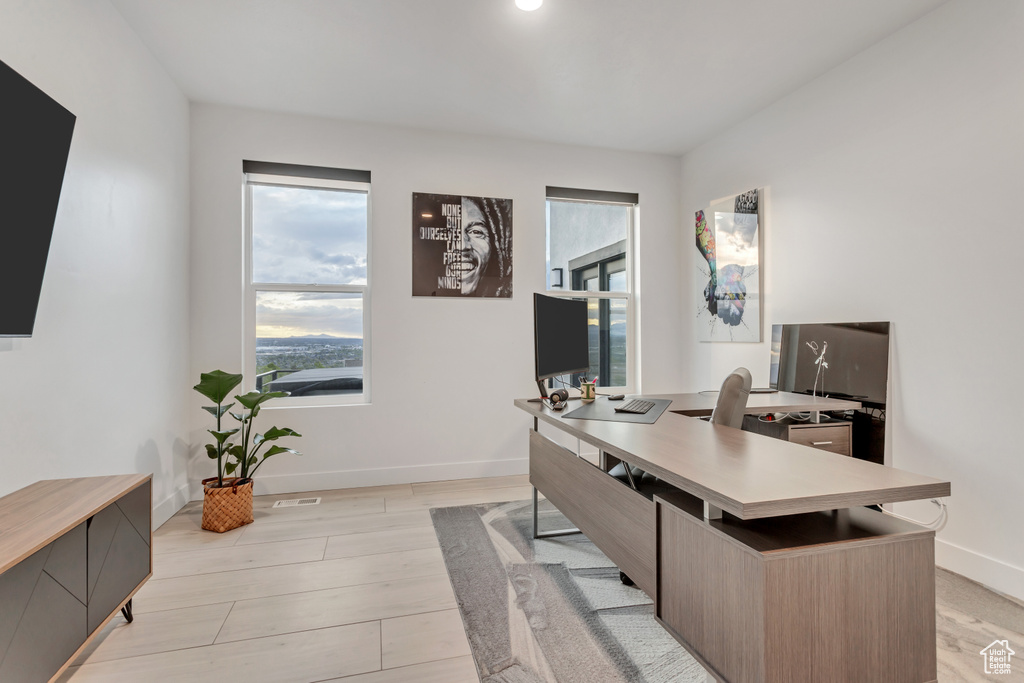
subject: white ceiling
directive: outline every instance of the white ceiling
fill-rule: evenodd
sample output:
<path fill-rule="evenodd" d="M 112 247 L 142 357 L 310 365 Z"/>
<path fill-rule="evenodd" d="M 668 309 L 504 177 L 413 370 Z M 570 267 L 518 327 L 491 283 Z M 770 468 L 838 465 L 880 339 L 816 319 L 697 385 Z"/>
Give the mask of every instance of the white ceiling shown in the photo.
<path fill-rule="evenodd" d="M 549 0 L 530 14 L 516 9 L 513 0 L 111 0 L 192 101 L 442 130 L 673 154 L 681 154 L 839 64 L 942 4 L 945 0 Z"/>

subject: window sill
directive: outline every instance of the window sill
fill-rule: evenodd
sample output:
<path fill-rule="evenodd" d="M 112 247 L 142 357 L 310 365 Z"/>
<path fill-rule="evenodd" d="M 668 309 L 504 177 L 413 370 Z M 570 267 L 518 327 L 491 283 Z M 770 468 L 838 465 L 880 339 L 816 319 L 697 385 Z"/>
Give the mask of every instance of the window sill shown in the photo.
<path fill-rule="evenodd" d="M 266 410 L 302 408 L 326 408 L 337 407 L 366 406 L 371 405 L 369 394 L 337 394 L 295 397 L 283 397 L 274 399 L 262 405 L 262 409 Z"/>

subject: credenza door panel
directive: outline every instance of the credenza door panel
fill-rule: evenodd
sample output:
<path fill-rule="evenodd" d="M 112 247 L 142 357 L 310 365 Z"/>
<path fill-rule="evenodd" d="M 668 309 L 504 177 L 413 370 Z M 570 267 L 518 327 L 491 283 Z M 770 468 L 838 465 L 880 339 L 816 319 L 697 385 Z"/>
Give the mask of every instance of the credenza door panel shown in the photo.
<path fill-rule="evenodd" d="M 90 592 L 88 606 L 88 624 L 90 633 L 123 604 L 129 593 L 150 574 L 150 558 L 149 535 L 143 536 L 139 529 L 139 520 L 132 522 L 125 510 L 133 511 L 140 507 L 125 499 L 144 499 L 147 512 L 143 528 L 148 528 L 148 514 L 150 495 L 150 486 L 140 486 L 100 512 L 92 520 L 89 530 L 89 560 Z"/>
<path fill-rule="evenodd" d="M 85 584 L 84 560 L 86 555 L 86 524 L 82 523 L 0 576 L 0 681 L 7 683 L 35 683 L 45 681 L 73 655 L 87 635 L 87 608 L 75 594 L 83 595 Z"/>

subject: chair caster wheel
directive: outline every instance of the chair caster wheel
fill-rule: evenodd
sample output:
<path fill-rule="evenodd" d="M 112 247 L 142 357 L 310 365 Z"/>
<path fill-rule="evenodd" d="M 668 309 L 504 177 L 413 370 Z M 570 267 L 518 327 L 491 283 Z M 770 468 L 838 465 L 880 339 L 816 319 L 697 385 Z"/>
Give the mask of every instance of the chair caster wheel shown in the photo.
<path fill-rule="evenodd" d="M 625 573 L 620 571 L 619 576 L 621 583 L 627 586 L 633 586 L 635 585 L 632 579 L 625 574 Z"/>

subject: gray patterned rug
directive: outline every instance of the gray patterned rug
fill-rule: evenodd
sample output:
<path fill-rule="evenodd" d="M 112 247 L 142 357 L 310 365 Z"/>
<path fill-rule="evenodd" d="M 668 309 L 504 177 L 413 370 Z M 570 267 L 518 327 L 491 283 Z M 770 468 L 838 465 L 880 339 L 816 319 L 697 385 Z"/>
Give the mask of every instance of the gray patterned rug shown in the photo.
<path fill-rule="evenodd" d="M 705 671 L 655 621 L 651 600 L 639 589 L 622 585 L 617 568 L 582 534 L 532 540 L 532 502 L 515 502 L 431 509 L 432 518 L 482 683 L 587 683 L 625 681 L 652 683 L 704 683 Z M 545 500 L 541 503 L 540 530 L 565 528 L 572 525 Z"/>

